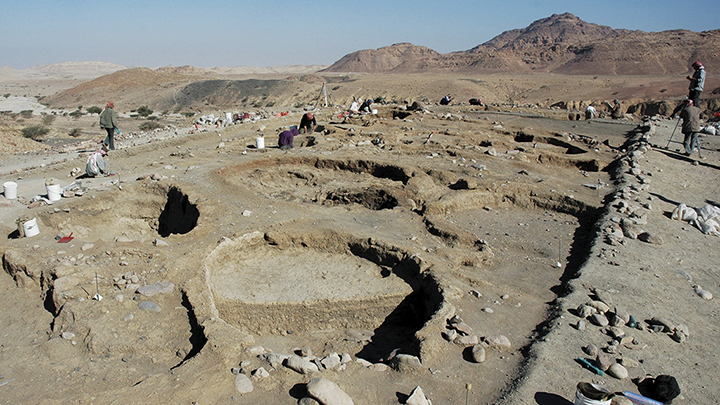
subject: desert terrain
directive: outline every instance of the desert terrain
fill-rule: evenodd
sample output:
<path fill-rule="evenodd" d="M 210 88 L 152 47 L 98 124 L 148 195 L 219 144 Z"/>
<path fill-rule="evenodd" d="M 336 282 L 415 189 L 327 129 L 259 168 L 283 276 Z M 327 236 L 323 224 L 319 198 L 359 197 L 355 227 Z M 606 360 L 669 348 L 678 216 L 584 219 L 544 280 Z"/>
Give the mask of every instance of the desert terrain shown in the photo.
<path fill-rule="evenodd" d="M 673 403 L 714 404 L 719 396 L 718 295 L 720 288 L 717 219 L 720 203 L 720 137 L 714 135 L 720 110 L 720 79 L 712 73 L 720 31 L 647 33 L 595 25 L 565 12 L 504 33 L 472 49 L 444 54 L 408 42 L 348 54 L 332 65 L 267 68 L 128 67 L 104 62 L 67 62 L 22 70 L 0 67 L 0 256 L 0 404 L 398 404 L 574 404 L 578 382 L 592 382 L 618 394 L 612 403 L 628 404 L 625 392 L 658 397 L 641 381 L 661 375 L 675 376 L 682 392 Z M 710 67 L 701 102 L 701 154 L 684 155 L 678 120 L 668 117 L 687 93 L 689 65 L 698 58 Z M 120 117 L 115 149 L 108 152 L 108 176 L 85 177 L 85 163 L 104 138 L 97 113 L 112 100 Z M 292 150 L 279 149 L 278 136 L 311 110 L 317 119 L 315 131 L 296 137 Z M 358 98 L 375 100 L 369 113 L 349 114 L 348 107 Z M 620 100 L 624 117 L 609 119 L 609 104 Z M 584 118 L 587 106 L 597 107 L 598 117 Z M 438 103 L 447 93 L 454 97 L 449 106 Z"/>
<path fill-rule="evenodd" d="M 158 116 L 159 130 L 139 131 L 144 119 L 130 111 L 144 104 L 146 92 L 117 102 L 122 133 L 108 159 L 113 176 L 82 179 L 86 157 L 103 137 L 94 115 L 66 116 L 60 104 L 38 107 L 29 118 L 4 113 L 1 179 L 18 183 L 17 199 L 1 201 L 0 222 L 3 255 L 0 365 L 1 403 L 206 403 L 289 404 L 307 401 L 308 381 L 318 377 L 332 381 L 357 404 L 403 404 L 417 385 L 434 404 L 571 404 L 579 381 L 597 382 L 613 392 L 639 391 L 633 379 L 669 374 L 679 379 L 682 403 L 710 403 L 718 396 L 717 299 L 703 299 L 695 290 L 718 293 L 718 238 L 669 216 L 680 202 L 694 208 L 718 203 L 718 136 L 702 136 L 703 160 L 681 155 L 678 132 L 667 149 L 676 121 L 630 113 L 624 120 L 576 120 L 583 103 L 621 97 L 626 105 L 648 103 L 653 92 L 667 96 L 672 107 L 683 96 L 685 79 L 632 76 L 489 75 L 485 76 L 362 74 L 326 78 L 331 105 L 325 106 L 317 73 L 277 92 L 274 106 L 215 109 L 187 104 L 190 116 L 169 112 Z M 579 317 L 578 307 L 593 300 L 608 302 L 608 319 L 621 308 L 636 319 L 642 329 L 601 327 Z M 25 78 L 22 95 L 3 80 L 4 110 L 37 94 L 60 100 L 79 85 L 59 80 L 43 95 L 46 84 Z M 315 109 L 319 127 L 314 133 L 296 138 L 294 150 L 277 149 L 277 129 L 298 124 L 304 109 Z M 597 361 L 582 349 L 591 344 L 628 371 L 628 377 L 598 376 L 577 362 L 578 357 Z M 253 112 L 256 120 L 229 126 L 191 125 L 200 115 Z M 342 116 L 352 98 L 386 95 L 387 104 L 377 103 L 377 114 Z M 19 136 L 20 128 L 38 123 L 55 110 L 50 132 L 38 142 Z M 68 190 L 65 199 L 45 204 L 45 180 L 53 179 Z M 38 236 L 18 237 L 17 219 L 37 218 Z M 435 102 L 449 92 L 459 101 L 447 107 Z M 464 99 L 480 95 L 486 106 L 470 106 Z M 472 356 L 474 346 L 486 351 L 482 363 Z M 671 329 L 653 328 L 658 318 L 672 324 Z M 424 110 L 408 111 L 413 100 L 425 104 Z M 92 94 L 81 105 L 101 105 Z M 262 133 L 267 148 L 257 149 L 256 140 Z M 277 80 L 277 73 L 251 80 Z M 80 127 L 77 138 L 66 135 Z"/>

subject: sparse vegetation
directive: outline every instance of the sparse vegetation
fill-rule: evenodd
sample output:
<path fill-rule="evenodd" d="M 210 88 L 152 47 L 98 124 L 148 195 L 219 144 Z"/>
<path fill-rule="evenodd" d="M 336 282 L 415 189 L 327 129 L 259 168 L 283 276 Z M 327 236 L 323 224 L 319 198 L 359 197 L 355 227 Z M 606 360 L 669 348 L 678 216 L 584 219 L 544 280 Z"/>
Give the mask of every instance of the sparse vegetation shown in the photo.
<path fill-rule="evenodd" d="M 3 96 L 6 98 L 10 98 L 8 97 L 12 94 L 8 93 L 5 93 Z"/>
<path fill-rule="evenodd" d="M 139 116 L 143 117 L 147 117 L 153 113 L 153 110 L 151 109 L 147 106 L 141 106 L 136 110 Z"/>
<path fill-rule="evenodd" d="M 187 118 L 191 118 L 196 114 L 193 112 L 183 112 L 182 115 Z"/>
<path fill-rule="evenodd" d="M 33 110 L 24 110 L 20 112 L 20 116 L 23 118 L 28 119 L 32 118 L 32 116 Z"/>
<path fill-rule="evenodd" d="M 90 106 L 92 107 L 88 107 L 86 110 L 88 114 L 99 114 L 103 111 L 102 110 L 100 107 L 96 106 Z"/>
<path fill-rule="evenodd" d="M 71 130 L 68 135 L 71 137 L 76 138 L 82 136 L 82 132 L 80 128 L 75 128 Z"/>
<path fill-rule="evenodd" d="M 72 118 L 77 119 L 85 114 L 82 111 L 78 110 L 77 110 L 70 113 L 69 112 L 69 116 L 74 117 Z"/>
<path fill-rule="evenodd" d="M 138 127 L 142 131 L 151 131 L 162 127 L 164 126 L 155 121 L 146 121 L 148 122 L 144 122 Z"/>
<path fill-rule="evenodd" d="M 21 130 L 22 135 L 27 138 L 34 140 L 38 140 L 44 136 L 49 132 L 49 128 L 39 125 L 32 126 L 26 127 Z"/>
<path fill-rule="evenodd" d="M 57 116 L 51 115 L 46 115 L 43 115 L 42 120 L 43 125 L 48 126 L 52 125 L 52 124 Z"/>

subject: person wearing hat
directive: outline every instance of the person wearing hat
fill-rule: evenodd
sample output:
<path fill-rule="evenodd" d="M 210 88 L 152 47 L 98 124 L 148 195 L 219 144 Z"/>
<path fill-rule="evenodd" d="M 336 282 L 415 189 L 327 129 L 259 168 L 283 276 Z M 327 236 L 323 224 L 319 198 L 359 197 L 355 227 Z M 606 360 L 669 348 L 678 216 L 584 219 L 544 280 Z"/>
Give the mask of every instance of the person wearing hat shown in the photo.
<path fill-rule="evenodd" d="M 695 61 L 692 65 L 694 72 L 692 76 L 685 77 L 690 81 L 689 88 L 689 92 L 688 99 L 693 101 L 694 106 L 699 107 L 700 95 L 704 88 L 705 79 L 706 75 L 703 64 L 699 61 Z"/>
<path fill-rule="evenodd" d="M 108 175 L 107 167 L 107 163 L 104 159 L 104 156 L 106 156 L 106 152 L 102 149 L 97 150 L 89 155 L 86 164 L 86 177 L 95 177 L 101 175 Z"/>
<path fill-rule="evenodd" d="M 308 134 L 314 132 L 316 125 L 317 125 L 315 117 L 312 113 L 308 112 L 302 116 L 301 121 L 299 127 L 299 131 Z"/>
<path fill-rule="evenodd" d="M 294 148 L 294 137 L 298 135 L 298 129 L 293 126 L 288 130 L 280 132 L 278 140 L 278 144 L 279 148 L 285 150 Z"/>
<path fill-rule="evenodd" d="M 698 133 L 700 129 L 700 121 L 699 117 L 700 109 L 694 105 L 693 101 L 689 99 L 685 99 L 682 105 L 682 108 L 679 113 L 679 117 L 683 120 L 681 131 L 684 135 L 685 156 L 689 156 L 694 152 L 694 148 L 697 148 L 699 156 L 702 160 L 698 138 Z"/>
<path fill-rule="evenodd" d="M 118 117 L 114 109 L 114 104 L 111 100 L 106 106 L 104 110 L 100 113 L 100 128 L 105 129 L 107 133 L 107 136 L 103 142 L 103 143 L 107 145 L 110 150 L 115 150 L 114 141 L 114 135 L 117 128 Z"/>
<path fill-rule="evenodd" d="M 372 108 L 371 106 L 373 102 L 373 100 L 371 99 L 367 99 L 361 104 L 360 108 L 360 112 L 368 112 L 368 113 L 372 112 Z"/>

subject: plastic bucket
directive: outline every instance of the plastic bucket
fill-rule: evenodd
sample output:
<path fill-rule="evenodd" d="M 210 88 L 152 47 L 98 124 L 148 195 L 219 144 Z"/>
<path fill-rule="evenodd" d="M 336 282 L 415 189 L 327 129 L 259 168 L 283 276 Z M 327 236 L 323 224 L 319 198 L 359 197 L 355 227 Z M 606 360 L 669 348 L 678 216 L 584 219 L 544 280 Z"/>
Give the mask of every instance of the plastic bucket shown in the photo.
<path fill-rule="evenodd" d="M 48 193 L 48 198 L 51 202 L 58 201 L 62 198 L 62 188 L 60 185 L 54 184 L 50 184 L 52 185 L 46 185 L 47 195 Z"/>
<path fill-rule="evenodd" d="M 34 218 L 30 220 L 23 223 L 23 229 L 25 237 L 31 237 L 39 234 L 39 227 L 38 227 L 36 218 Z"/>
<path fill-rule="evenodd" d="M 257 137 L 256 140 L 256 145 L 257 149 L 264 149 L 265 147 L 264 137 Z"/>
<path fill-rule="evenodd" d="M 374 115 L 377 115 L 378 111 L 377 109 L 372 109 L 371 113 Z"/>
<path fill-rule="evenodd" d="M 596 400 L 585 397 L 579 390 L 577 390 L 574 405 L 610 405 L 613 400 Z"/>
<path fill-rule="evenodd" d="M 10 181 L 8 182 L 3 183 L 4 195 L 6 199 L 16 199 L 17 197 L 17 192 L 18 184 L 15 182 Z"/>

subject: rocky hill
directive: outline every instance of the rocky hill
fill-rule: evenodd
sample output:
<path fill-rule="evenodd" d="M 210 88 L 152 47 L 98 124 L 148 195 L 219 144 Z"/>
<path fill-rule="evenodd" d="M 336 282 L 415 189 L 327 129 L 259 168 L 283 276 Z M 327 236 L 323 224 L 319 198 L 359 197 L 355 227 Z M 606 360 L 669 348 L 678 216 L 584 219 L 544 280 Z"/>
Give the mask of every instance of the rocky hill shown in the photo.
<path fill-rule="evenodd" d="M 680 74 L 686 72 L 693 60 L 700 59 L 707 65 L 720 64 L 720 55 L 715 51 L 720 44 L 720 30 L 697 32 L 678 30 L 651 33 L 614 28 L 586 22 L 568 12 L 539 20 L 525 28 L 507 31 L 480 45 L 466 51 L 441 54 L 428 48 L 406 43 L 398 44 L 373 50 L 361 50 L 347 55 L 323 71 L 330 72 L 385 72 L 402 73 L 442 71 L 446 72 L 477 73 L 512 72 L 517 73 L 544 72 L 578 74 L 632 74 L 637 75 Z"/>

